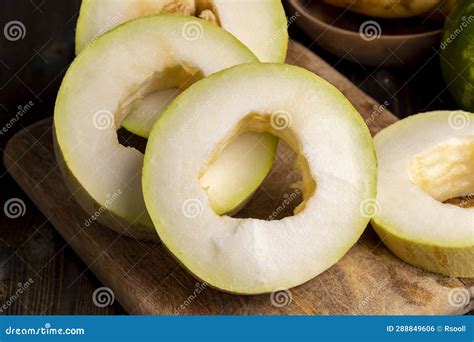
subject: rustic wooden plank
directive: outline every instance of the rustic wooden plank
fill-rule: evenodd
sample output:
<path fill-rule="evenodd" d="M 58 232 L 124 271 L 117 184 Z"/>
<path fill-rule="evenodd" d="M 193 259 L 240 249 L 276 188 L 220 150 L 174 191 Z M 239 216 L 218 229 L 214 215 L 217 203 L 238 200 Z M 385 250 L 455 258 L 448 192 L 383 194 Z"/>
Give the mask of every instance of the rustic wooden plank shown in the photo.
<path fill-rule="evenodd" d="M 97 223 L 85 228 L 84 221 L 87 216 L 76 203 L 63 183 L 55 157 L 50 134 L 44 134 L 51 128 L 51 121 L 47 119 L 16 135 L 9 143 L 4 155 L 5 163 L 10 172 L 35 203 L 50 220 L 64 238 L 105 285 L 113 289 L 116 297 L 128 312 L 136 314 L 461 314 L 473 307 L 473 303 L 461 308 L 454 308 L 448 304 L 448 295 L 453 288 L 464 286 L 459 279 L 440 276 L 409 266 L 393 256 L 383 245 L 370 228 L 345 257 L 330 269 L 314 279 L 289 291 L 271 295 L 241 296 L 224 293 L 210 288 L 196 280 L 173 259 L 160 242 L 143 242 L 119 235 Z M 330 81 L 344 93 L 361 113 L 374 133 L 397 119 L 392 114 L 357 88 L 322 60 L 298 44 L 290 44 L 289 61 L 313 71 Z M 279 163 L 287 158 L 279 155 Z M 273 186 L 268 180 L 264 186 Z M 276 196 L 275 203 L 281 200 Z"/>
<path fill-rule="evenodd" d="M 100 314 L 104 315 L 124 313 L 123 309 L 117 304 L 101 308 L 97 307 L 92 300 L 94 290 L 102 285 L 91 273 L 81 274 L 85 266 L 82 261 L 78 259 L 74 252 L 57 233 L 49 221 L 41 214 L 33 214 L 34 204 L 29 201 L 25 200 L 25 216 L 9 220 L 8 224 L 0 226 L 0 315 L 6 314 L 10 315 L 75 314 Z M 26 198 L 26 194 L 19 198 Z"/>

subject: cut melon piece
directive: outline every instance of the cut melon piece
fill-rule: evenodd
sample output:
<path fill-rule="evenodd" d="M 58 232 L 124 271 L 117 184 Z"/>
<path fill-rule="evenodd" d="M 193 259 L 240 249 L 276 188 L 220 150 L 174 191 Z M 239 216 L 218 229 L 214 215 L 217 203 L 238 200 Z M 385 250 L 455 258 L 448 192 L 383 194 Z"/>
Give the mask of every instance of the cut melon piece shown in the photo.
<path fill-rule="evenodd" d="M 474 277 L 474 207 L 467 206 L 474 198 L 474 114 L 460 111 L 438 111 L 411 116 L 388 127 L 376 135 L 375 144 L 379 162 L 378 187 L 377 201 L 379 210 L 372 223 L 379 236 L 392 252 L 406 262 L 429 271 L 451 276 Z M 445 202 L 455 198 L 462 198 L 458 202 L 466 204 L 459 206 Z"/>
<path fill-rule="evenodd" d="M 97 37 L 116 26 L 132 19 L 162 13 L 172 13 L 199 17 L 214 23 L 231 33 L 253 51 L 261 62 L 285 62 L 288 41 L 287 22 L 281 0 L 166 0 L 83 0 L 76 30 L 76 53 L 80 52 L 84 47 Z M 199 26 L 187 27 L 191 38 L 202 37 Z"/>
<path fill-rule="evenodd" d="M 143 155 L 136 149 L 119 144 L 116 131 L 120 126 L 123 119 L 146 95 L 159 89 L 169 88 L 170 82 L 184 84 L 237 64 L 258 61 L 251 51 L 227 32 L 206 21 L 189 17 L 161 15 L 134 20 L 125 24 L 100 37 L 77 57 L 67 72 L 58 95 L 54 118 L 54 127 L 58 156 L 71 189 L 79 202 L 88 213 L 115 230 L 138 238 L 154 238 L 156 234 L 144 203 L 141 182 Z M 242 203 L 250 192 L 256 189 L 269 170 L 276 147 L 275 137 L 246 137 L 241 148 L 237 140 L 232 148 L 239 153 L 241 179 L 249 183 L 243 185 L 247 191 L 238 188 L 226 187 L 230 194 L 226 197 L 220 196 L 214 206 L 231 210 Z M 166 132 L 163 138 L 173 144 L 188 147 L 189 126 L 200 117 L 186 117 L 192 121 L 174 130 Z M 229 170 L 234 164 L 226 166 L 227 160 L 216 160 L 216 168 L 227 174 L 216 172 L 215 181 L 209 176 L 206 183 L 219 195 L 218 185 L 232 181 L 232 174 Z M 201 26 L 204 34 L 199 42 L 186 39 L 182 34 L 182 26 L 192 24 Z M 252 138 L 258 151 L 253 151 L 242 159 L 241 150 L 250 146 Z"/>
<path fill-rule="evenodd" d="M 103 33 L 120 24 L 132 19 L 148 15 L 162 13 L 175 13 L 192 16 L 198 16 L 216 24 L 231 33 L 249 47 L 262 62 L 285 62 L 288 40 L 287 26 L 285 14 L 280 0 L 261 0 L 257 1 L 237 0 L 103 0 L 83 0 L 76 30 L 76 52 L 78 53 L 90 42 Z M 152 124 L 159 116 L 162 110 L 188 85 L 177 84 L 171 84 L 171 89 L 160 89 L 145 98 L 133 108 L 122 123 L 123 127 L 129 131 L 142 137 L 147 138 L 151 130 Z M 202 28 L 198 25 L 184 25 L 181 32 L 185 38 L 199 41 L 203 35 Z"/>
<path fill-rule="evenodd" d="M 349 102 L 336 88 L 307 70 L 290 65 L 249 63 L 219 72 L 193 84 L 167 108 L 154 126 L 148 141 L 143 172 L 143 188 L 146 205 L 160 237 L 166 246 L 191 273 L 215 287 L 232 293 L 258 294 L 299 285 L 321 273 L 340 259 L 358 239 L 367 225 L 369 217 L 360 210 L 362 202 L 375 201 L 376 181 L 376 160 L 371 136 L 363 120 Z M 297 154 L 295 166 L 301 176 L 301 182 L 295 185 L 302 191 L 303 202 L 295 209 L 295 215 L 281 220 L 268 221 L 251 218 L 241 219 L 215 213 L 203 175 L 210 171 L 210 164 L 223 153 L 222 149 L 237 136 L 249 132 L 268 132 L 284 140 Z M 166 139 L 166 132 L 179 130 L 187 122 L 189 130 L 178 145 Z M 228 190 L 235 186 L 236 182 L 229 184 Z"/>

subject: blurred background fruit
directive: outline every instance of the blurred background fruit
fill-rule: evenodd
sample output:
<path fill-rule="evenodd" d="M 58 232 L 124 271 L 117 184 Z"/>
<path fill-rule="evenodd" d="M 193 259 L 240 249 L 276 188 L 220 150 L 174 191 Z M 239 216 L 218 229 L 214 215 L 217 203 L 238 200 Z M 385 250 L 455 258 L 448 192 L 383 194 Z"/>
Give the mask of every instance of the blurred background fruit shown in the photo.
<path fill-rule="evenodd" d="M 458 104 L 464 109 L 470 111 L 474 111 L 474 11 L 474 0 L 466 0 L 464 1 L 459 1 L 450 13 L 446 21 L 441 44 L 441 65 L 443 74 L 448 88 L 451 94 Z"/>

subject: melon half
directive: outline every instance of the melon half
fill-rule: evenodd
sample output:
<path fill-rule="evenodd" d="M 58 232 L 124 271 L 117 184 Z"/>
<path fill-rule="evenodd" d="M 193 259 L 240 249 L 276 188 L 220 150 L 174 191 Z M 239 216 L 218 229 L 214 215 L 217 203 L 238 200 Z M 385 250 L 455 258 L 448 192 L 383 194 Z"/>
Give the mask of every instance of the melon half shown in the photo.
<path fill-rule="evenodd" d="M 438 111 L 411 116 L 392 125 L 378 133 L 374 139 L 379 163 L 377 204 L 379 212 L 373 217 L 372 224 L 382 240 L 393 253 L 408 263 L 429 271 L 451 276 L 466 277 L 474 277 L 474 208 L 470 204 L 474 198 L 474 114 L 460 111 Z"/>
<path fill-rule="evenodd" d="M 283 64 L 250 63 L 233 67 L 210 76 L 192 85 L 168 107 L 153 127 L 147 146 L 143 174 L 143 188 L 146 205 L 160 237 L 166 246 L 191 273 L 214 287 L 234 293 L 257 294 L 295 286 L 308 281 L 334 264 L 355 244 L 367 225 L 370 218 L 359 209 L 362 203 L 375 200 L 376 184 L 376 160 L 371 136 L 360 115 L 336 88 L 307 70 Z M 267 132 L 284 140 L 297 154 L 295 167 L 301 175 L 301 182 L 294 185 L 302 191 L 303 201 L 296 209 L 294 215 L 280 220 L 269 221 L 252 218 L 237 218 L 217 214 L 210 203 L 208 188 L 202 184 L 202 177 L 229 142 L 247 132 Z M 200 117 L 190 124 L 188 134 L 182 136 L 179 143 L 171 143 L 166 137 L 166 133 L 178 130 L 193 117 Z M 229 189 L 239 183 L 229 183 Z"/>
<path fill-rule="evenodd" d="M 98 38 L 74 60 L 64 79 L 57 98 L 54 117 L 54 131 L 58 156 L 71 189 L 75 196 L 86 211 L 114 230 L 139 238 L 153 238 L 157 236 L 144 204 L 141 180 L 143 154 L 134 148 L 121 145 L 117 137 L 117 130 L 126 116 L 145 96 L 174 82 L 190 84 L 196 80 L 233 65 L 258 61 L 252 52 L 229 33 L 204 20 L 176 15 L 161 15 L 134 20 L 122 25 Z M 235 141 L 227 147 L 234 152 L 235 158 L 228 157 L 215 161 L 213 175 L 206 178 L 206 185 L 216 197 L 210 199 L 219 210 L 230 211 L 242 205 L 258 186 L 271 168 L 277 142 L 275 136 L 250 134 L 243 137 L 241 142 Z M 183 144 L 182 138 L 189 135 L 194 121 L 201 121 L 200 117 L 187 117 L 188 122 L 178 129 L 167 131 L 163 137 L 171 144 L 178 145 Z M 186 39 L 182 34 L 182 28 L 187 25 L 200 25 L 204 33 L 199 41 Z M 228 184 L 236 177 L 244 181 L 239 187 L 227 187 L 224 195 L 219 184 Z M 192 140 L 191 145 L 199 143 Z"/>

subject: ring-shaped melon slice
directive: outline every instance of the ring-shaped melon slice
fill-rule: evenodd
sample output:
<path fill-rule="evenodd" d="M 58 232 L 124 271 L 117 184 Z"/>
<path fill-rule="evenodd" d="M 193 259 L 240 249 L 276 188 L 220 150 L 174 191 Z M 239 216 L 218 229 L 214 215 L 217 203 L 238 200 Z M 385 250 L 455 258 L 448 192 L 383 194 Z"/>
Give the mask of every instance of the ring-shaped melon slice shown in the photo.
<path fill-rule="evenodd" d="M 162 241 L 191 273 L 215 287 L 234 293 L 257 294 L 295 286 L 311 279 L 338 261 L 360 237 L 370 219 L 360 208 L 366 202 L 375 201 L 376 181 L 376 160 L 371 136 L 362 118 L 343 95 L 334 87 L 309 71 L 290 65 L 253 63 L 237 66 L 217 73 L 192 85 L 168 107 L 154 126 L 147 145 L 143 175 L 143 186 L 146 205 Z M 304 200 L 295 211 L 295 215 L 279 220 L 268 221 L 251 218 L 240 219 L 216 214 L 209 202 L 208 194 L 199 179 L 208 168 L 208 164 L 231 138 L 245 131 L 269 132 L 286 141 L 297 154 L 296 167 L 302 178 L 299 184 Z M 178 143 L 171 143 L 164 137 L 163 132 L 180 130 L 193 116 L 201 118 L 190 123 L 188 134 L 182 136 Z"/>
<path fill-rule="evenodd" d="M 258 61 L 251 51 L 229 33 L 203 20 L 189 17 L 170 15 L 160 15 L 135 20 L 122 25 L 100 37 L 79 55 L 69 69 L 62 83 L 57 99 L 54 117 L 54 130 L 58 155 L 72 192 L 91 217 L 122 233 L 132 235 L 138 238 L 152 238 L 157 236 L 144 204 L 141 182 L 141 173 L 144 155 L 135 148 L 120 145 L 116 132 L 124 118 L 143 97 L 157 89 L 161 89 L 171 82 L 189 83 L 218 71 L 237 64 Z M 226 198 L 236 205 L 246 200 L 234 196 L 248 196 L 259 184 L 271 167 L 276 141 L 274 137 L 266 136 L 258 153 L 254 152 L 243 164 L 242 172 L 250 173 L 252 177 L 243 177 L 252 183 L 246 189 Z M 183 36 L 182 28 L 191 24 L 199 24 L 203 30 L 203 35 L 199 41 L 190 40 Z M 181 135 L 185 136 L 190 133 L 183 127 L 178 131 L 166 131 L 166 140 L 173 144 L 179 144 Z M 232 209 L 229 203 L 217 203 L 221 208 Z M 250 137 L 256 141 L 261 141 L 261 137 Z M 199 116 L 192 119 L 199 122 Z M 230 173 L 224 176 L 232 177 Z"/>

